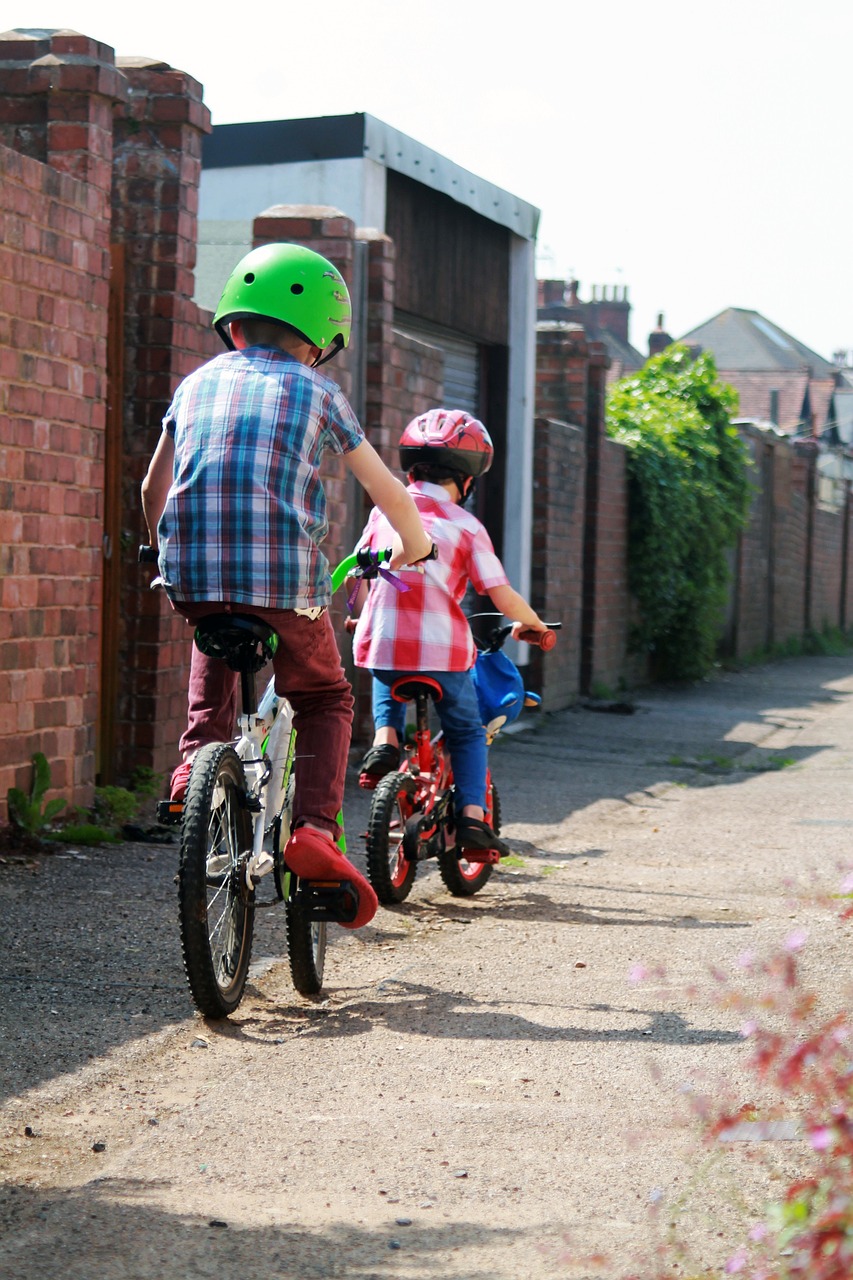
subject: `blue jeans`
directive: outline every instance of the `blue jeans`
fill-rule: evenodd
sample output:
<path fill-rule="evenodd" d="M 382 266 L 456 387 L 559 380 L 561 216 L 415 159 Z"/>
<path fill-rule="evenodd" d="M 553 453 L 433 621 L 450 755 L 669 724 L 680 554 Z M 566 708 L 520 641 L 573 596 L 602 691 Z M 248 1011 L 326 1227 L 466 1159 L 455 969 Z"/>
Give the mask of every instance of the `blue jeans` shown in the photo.
<path fill-rule="evenodd" d="M 444 694 L 435 707 L 450 755 L 456 788 L 458 812 L 467 804 L 486 809 L 485 787 L 487 764 L 487 744 L 471 671 L 459 672 L 428 671 L 416 673 L 436 680 Z M 402 744 L 405 734 L 406 704 L 391 697 L 390 687 L 398 678 L 413 674 L 407 671 L 372 670 L 372 708 L 375 729 L 390 727 L 395 729 Z"/>

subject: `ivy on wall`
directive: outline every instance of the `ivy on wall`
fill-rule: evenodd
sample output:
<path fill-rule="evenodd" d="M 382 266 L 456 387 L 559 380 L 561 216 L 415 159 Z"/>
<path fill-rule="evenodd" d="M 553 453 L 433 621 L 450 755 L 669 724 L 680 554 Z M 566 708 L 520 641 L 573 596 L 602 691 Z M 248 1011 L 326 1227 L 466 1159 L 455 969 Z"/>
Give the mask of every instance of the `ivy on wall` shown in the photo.
<path fill-rule="evenodd" d="M 715 659 L 727 593 L 728 553 L 746 522 L 750 493 L 748 452 L 731 420 L 739 404 L 736 390 L 719 380 L 714 359 L 708 352 L 694 359 L 685 345 L 673 344 L 637 372 L 615 384 L 607 395 L 607 434 L 627 446 L 629 487 L 629 583 L 641 616 L 632 636 L 632 648 L 649 653 L 655 678 L 696 679 L 707 673 Z"/>

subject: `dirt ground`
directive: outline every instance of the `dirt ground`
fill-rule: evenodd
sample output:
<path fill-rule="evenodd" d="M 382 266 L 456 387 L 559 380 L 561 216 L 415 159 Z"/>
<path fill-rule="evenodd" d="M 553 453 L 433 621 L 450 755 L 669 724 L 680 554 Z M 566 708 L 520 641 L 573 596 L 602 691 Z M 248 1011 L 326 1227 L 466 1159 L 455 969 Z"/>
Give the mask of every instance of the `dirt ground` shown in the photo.
<path fill-rule="evenodd" d="M 683 689 L 642 691 L 631 716 L 580 709 L 537 720 L 495 745 L 492 762 L 513 854 L 475 899 L 451 898 L 432 864 L 422 865 L 410 898 L 356 934 L 334 928 L 322 997 L 303 1000 L 290 984 L 282 910 L 259 911 L 250 992 L 230 1021 L 206 1023 L 193 1012 L 181 966 L 174 883 L 177 846 L 144 844 L 0 859 L 0 1273 L 9 1280 L 151 1280 L 345 1277 L 426 1280 L 530 1280 L 598 1274 L 586 1254 L 607 1253 L 602 1275 L 653 1274 L 635 1261 L 672 1228 L 695 1249 L 692 1274 L 714 1274 L 783 1180 L 808 1166 L 808 1148 L 793 1129 L 786 1141 L 721 1146 L 710 1166 L 690 1118 L 690 1090 L 729 1088 L 735 1103 L 763 1107 L 736 1012 L 713 1002 L 713 966 L 732 972 L 743 952 L 766 953 L 796 927 L 808 930 L 803 963 L 830 1000 L 840 1000 L 850 977 L 850 932 L 820 893 L 835 891 L 852 861 L 853 658 L 784 661 Z M 369 799 L 352 785 L 346 813 L 358 861 Z M 665 968 L 665 979 L 632 982 L 637 966 Z"/>

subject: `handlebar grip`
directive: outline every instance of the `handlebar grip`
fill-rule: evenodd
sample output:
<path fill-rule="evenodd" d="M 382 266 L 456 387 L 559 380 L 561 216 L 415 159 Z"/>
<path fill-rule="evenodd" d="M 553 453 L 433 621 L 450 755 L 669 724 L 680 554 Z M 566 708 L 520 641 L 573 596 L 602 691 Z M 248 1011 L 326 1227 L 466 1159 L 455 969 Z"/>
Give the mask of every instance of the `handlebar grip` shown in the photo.
<path fill-rule="evenodd" d="M 158 563 L 158 549 L 148 545 L 140 545 L 138 549 L 138 554 L 137 559 L 138 563 Z"/>
<path fill-rule="evenodd" d="M 543 632 L 532 628 L 523 628 L 516 633 L 515 638 L 520 641 L 524 641 L 539 648 L 543 651 L 549 651 L 555 646 L 557 639 L 555 631 L 550 629 Z"/>

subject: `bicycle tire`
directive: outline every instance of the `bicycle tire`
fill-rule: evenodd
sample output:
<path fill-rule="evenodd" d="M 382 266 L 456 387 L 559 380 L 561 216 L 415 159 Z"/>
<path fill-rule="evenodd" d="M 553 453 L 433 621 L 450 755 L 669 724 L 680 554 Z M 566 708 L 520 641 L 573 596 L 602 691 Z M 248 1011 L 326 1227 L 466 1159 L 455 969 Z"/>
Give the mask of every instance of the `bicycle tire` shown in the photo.
<path fill-rule="evenodd" d="M 408 896 L 416 875 L 417 863 L 406 858 L 403 853 L 403 830 L 406 820 L 414 810 L 412 802 L 416 789 L 416 780 L 411 774 L 402 771 L 389 774 L 380 781 L 373 793 L 368 826 L 366 852 L 368 876 L 380 902 L 386 905 L 399 904 Z"/>
<path fill-rule="evenodd" d="M 285 907 L 289 966 L 294 987 L 301 995 L 310 996 L 319 994 L 322 989 L 327 941 L 327 922 L 307 919 L 297 903 L 287 902 Z"/>
<path fill-rule="evenodd" d="M 482 889 L 491 877 L 493 867 L 492 863 L 469 862 L 452 847 L 443 851 L 438 858 L 440 875 L 445 886 L 453 896 L 464 897 L 471 897 Z M 500 798 L 494 783 L 490 782 L 488 792 L 486 818 L 496 835 L 500 835 L 501 813 Z"/>
<path fill-rule="evenodd" d="M 224 1018 L 234 1011 L 242 1000 L 250 963 L 254 924 L 254 893 L 245 883 L 245 865 L 252 848 L 253 822 L 244 801 L 245 781 L 242 763 L 233 748 L 226 744 L 211 744 L 200 749 L 193 762 L 184 802 L 178 882 L 180 928 L 184 963 L 192 997 L 199 1011 L 209 1018 Z"/>

